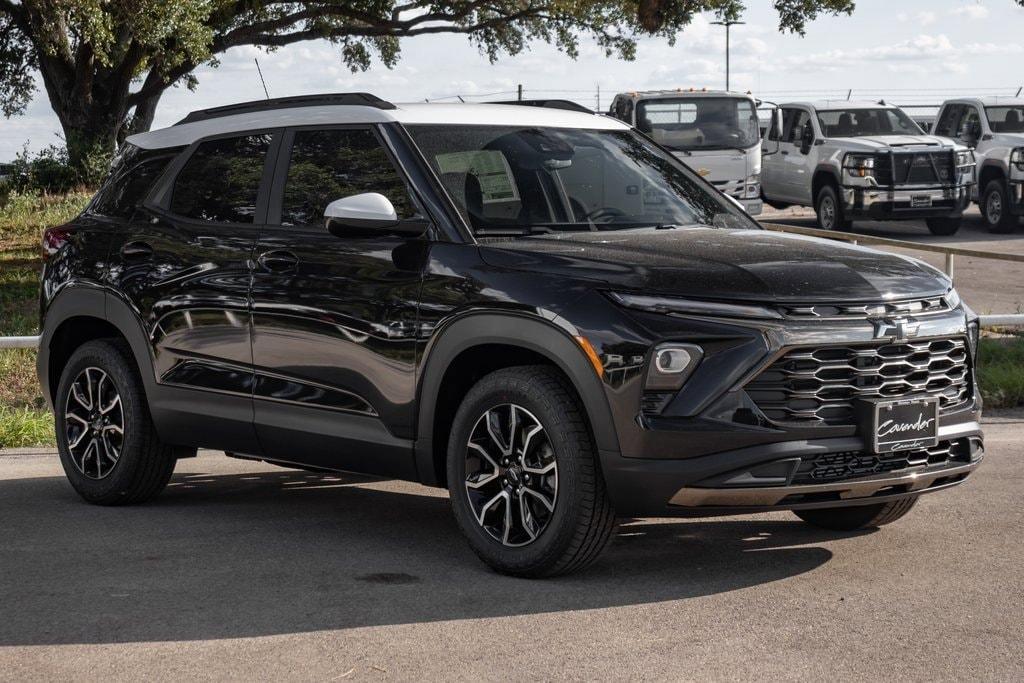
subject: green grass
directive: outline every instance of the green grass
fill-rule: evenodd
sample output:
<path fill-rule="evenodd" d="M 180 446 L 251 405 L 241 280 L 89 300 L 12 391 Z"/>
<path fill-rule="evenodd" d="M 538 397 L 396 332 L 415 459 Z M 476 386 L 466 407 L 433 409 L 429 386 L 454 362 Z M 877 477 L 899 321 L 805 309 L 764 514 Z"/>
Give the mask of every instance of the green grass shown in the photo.
<path fill-rule="evenodd" d="M 1024 405 L 1024 337 L 1017 336 L 1006 338 L 982 338 L 979 351 L 978 376 L 986 408 L 1010 408 Z"/>
<path fill-rule="evenodd" d="M 0 336 L 19 335 L 33 335 L 38 333 L 38 310 L 39 252 L 42 233 L 45 228 L 60 225 L 80 213 L 90 195 L 84 191 L 61 196 L 39 196 L 12 194 L 0 209 Z M 35 374 L 35 350 L 0 350 L 0 448 L 53 444 L 53 417 L 45 407 Z"/>

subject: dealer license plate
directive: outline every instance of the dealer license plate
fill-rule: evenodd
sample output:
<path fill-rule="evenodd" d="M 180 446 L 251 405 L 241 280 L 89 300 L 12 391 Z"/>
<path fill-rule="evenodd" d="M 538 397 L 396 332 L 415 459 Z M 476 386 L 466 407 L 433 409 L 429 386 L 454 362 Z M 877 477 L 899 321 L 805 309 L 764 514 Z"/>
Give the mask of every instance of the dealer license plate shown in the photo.
<path fill-rule="evenodd" d="M 939 401 L 938 397 L 919 397 L 895 400 L 873 399 L 863 401 L 861 412 L 862 418 L 862 426 L 875 453 L 925 448 L 935 446 L 938 441 L 938 429 Z"/>

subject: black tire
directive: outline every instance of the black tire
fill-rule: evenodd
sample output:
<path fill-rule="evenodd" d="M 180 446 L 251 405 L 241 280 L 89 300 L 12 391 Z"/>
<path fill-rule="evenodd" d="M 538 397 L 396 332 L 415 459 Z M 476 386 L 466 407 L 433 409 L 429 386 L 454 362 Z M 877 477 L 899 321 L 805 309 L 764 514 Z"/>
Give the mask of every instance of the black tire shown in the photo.
<path fill-rule="evenodd" d="M 820 528 L 837 531 L 850 531 L 881 526 L 894 522 L 910 512 L 919 497 L 914 496 L 887 503 L 836 508 L 794 510 L 795 514 L 804 521 Z"/>
<path fill-rule="evenodd" d="M 82 498 L 91 503 L 103 505 L 124 505 L 148 501 L 163 490 L 173 473 L 176 463 L 176 450 L 160 441 L 153 426 L 143 389 L 129 347 L 119 340 L 98 340 L 85 343 L 74 352 L 63 370 L 54 401 L 57 444 L 62 466 L 71 485 Z M 73 384 L 89 404 L 100 409 L 107 407 L 110 422 L 121 420 L 121 438 L 117 439 L 115 430 L 103 422 L 104 416 L 95 410 L 96 418 L 92 419 L 84 403 L 71 394 Z M 81 447 L 82 438 L 97 442 L 90 454 Z M 100 385 L 96 398 L 84 394 L 90 383 Z M 99 422 L 99 431 L 89 425 Z M 117 450 L 116 460 L 108 456 Z"/>
<path fill-rule="evenodd" d="M 1005 183 L 1001 180 L 992 180 L 985 187 L 981 195 L 979 204 L 981 212 L 990 232 L 998 234 L 1007 234 L 1013 232 L 1017 225 L 1017 217 L 1010 212 L 1010 205 Z"/>
<path fill-rule="evenodd" d="M 586 419 L 575 393 L 558 372 L 547 366 L 524 366 L 498 370 L 482 378 L 466 395 L 452 423 L 447 458 L 447 476 L 454 517 L 474 552 L 493 569 L 504 574 L 533 578 L 548 577 L 577 571 L 595 561 L 610 539 L 615 525 L 615 514 L 609 500 Z M 508 496 L 491 508 L 494 513 L 506 506 L 497 520 L 506 523 L 502 539 L 486 527 L 488 505 L 479 517 L 476 510 L 481 501 L 498 492 L 491 500 L 499 499 L 503 491 L 515 496 L 514 483 L 520 478 L 531 481 L 525 467 L 528 457 L 536 457 L 538 442 L 525 438 L 528 424 L 539 424 L 544 458 L 556 464 L 554 493 L 547 489 L 551 505 L 547 513 L 529 496 L 524 496 L 520 484 L 517 502 Z M 497 428 L 509 448 L 511 466 L 502 469 L 503 461 L 471 455 L 470 439 L 480 439 L 477 430 L 486 427 L 492 441 L 483 444 L 489 449 L 502 449 L 489 428 L 489 415 L 519 409 L 518 430 Z M 533 522 L 546 516 L 533 537 L 513 547 L 503 541 L 513 542 L 505 515 L 508 510 L 518 510 L 524 531 L 527 517 Z M 486 480 L 488 490 L 474 489 L 475 500 L 471 500 L 469 478 L 478 487 Z M 468 472 L 474 459 L 487 471 Z M 526 501 L 542 514 L 538 517 L 526 511 Z M 542 476 L 534 474 L 533 487 L 539 487 Z"/>
<path fill-rule="evenodd" d="M 819 227 L 825 230 L 849 231 L 852 226 L 852 221 L 846 217 L 842 206 L 835 188 L 829 183 L 820 188 L 815 199 L 815 210 Z"/>
<path fill-rule="evenodd" d="M 939 236 L 949 236 L 955 234 L 960 228 L 962 221 L 962 217 L 935 217 L 926 219 L 926 223 L 929 230 L 932 234 Z"/>

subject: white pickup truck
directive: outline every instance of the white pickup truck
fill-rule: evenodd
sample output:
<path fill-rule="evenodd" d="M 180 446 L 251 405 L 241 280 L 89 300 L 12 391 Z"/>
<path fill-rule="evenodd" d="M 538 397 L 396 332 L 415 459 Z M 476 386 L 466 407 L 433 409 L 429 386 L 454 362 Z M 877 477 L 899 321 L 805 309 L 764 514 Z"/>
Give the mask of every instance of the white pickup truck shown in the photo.
<path fill-rule="evenodd" d="M 957 232 L 974 183 L 974 161 L 970 148 L 955 141 L 927 135 L 903 110 L 881 102 L 824 101 L 781 104 L 773 111 L 762 159 L 762 190 L 765 201 L 778 209 L 789 205 L 814 206 L 821 228 L 849 230 L 853 219 L 890 220 L 924 219 L 932 234 L 949 235 Z"/>
<path fill-rule="evenodd" d="M 936 119 L 934 134 L 973 147 L 977 163 L 978 182 L 973 195 L 990 230 L 997 233 L 1010 233 L 1016 228 L 1024 211 L 1024 98 L 986 97 L 982 98 L 958 98 L 944 102 Z"/>
<path fill-rule="evenodd" d="M 760 144 L 761 139 L 756 100 L 748 94 L 722 91 L 697 90 L 683 89 L 619 93 L 612 101 L 609 114 L 635 127 L 672 153 L 722 192 L 738 201 L 749 215 L 759 215 L 762 210 L 760 184 L 761 162 Z"/>

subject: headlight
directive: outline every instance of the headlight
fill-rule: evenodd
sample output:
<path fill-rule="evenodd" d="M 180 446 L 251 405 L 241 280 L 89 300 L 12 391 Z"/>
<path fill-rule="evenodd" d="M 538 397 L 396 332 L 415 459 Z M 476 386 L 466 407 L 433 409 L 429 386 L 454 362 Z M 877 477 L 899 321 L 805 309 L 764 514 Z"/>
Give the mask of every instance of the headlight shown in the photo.
<path fill-rule="evenodd" d="M 858 177 L 862 178 L 869 177 L 874 177 L 875 161 L 875 155 L 850 153 L 844 157 L 843 166 L 844 171 L 852 177 Z"/>
<path fill-rule="evenodd" d="M 745 182 L 744 193 L 744 198 L 755 198 L 760 196 L 760 174 L 754 174 L 747 177 Z"/>
<path fill-rule="evenodd" d="M 1024 171 L 1024 147 L 1018 147 L 1013 150 L 1010 157 L 1010 162 L 1019 170 Z"/>
<path fill-rule="evenodd" d="M 645 390 L 654 391 L 661 391 L 676 390 L 681 388 L 700 362 L 703 356 L 703 350 L 698 346 L 692 344 L 666 343 L 658 346 L 654 349 L 649 364 L 645 386 Z"/>
<path fill-rule="evenodd" d="M 968 150 L 955 152 L 955 165 L 960 168 L 973 165 L 975 162 L 973 154 L 970 150 Z"/>
<path fill-rule="evenodd" d="M 784 319 L 778 311 L 762 306 L 663 297 L 612 292 L 608 296 L 617 303 L 626 307 L 656 313 L 693 315 L 717 317 L 758 319 Z"/>

